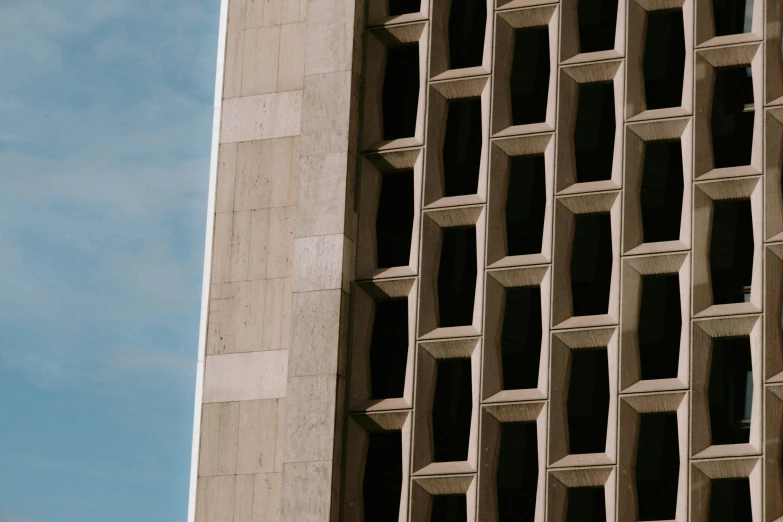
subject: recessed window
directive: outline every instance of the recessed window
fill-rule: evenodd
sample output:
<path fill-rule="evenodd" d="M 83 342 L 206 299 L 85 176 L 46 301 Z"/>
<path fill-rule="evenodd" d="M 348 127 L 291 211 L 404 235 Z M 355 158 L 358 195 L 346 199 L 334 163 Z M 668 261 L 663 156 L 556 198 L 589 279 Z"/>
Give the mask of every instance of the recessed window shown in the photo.
<path fill-rule="evenodd" d="M 467 461 L 472 405 L 471 360 L 466 359 L 440 359 L 437 363 L 437 376 L 432 415 L 432 419 L 434 450 L 434 462 Z"/>
<path fill-rule="evenodd" d="M 546 183 L 545 160 L 543 155 L 527 155 L 510 157 L 510 165 L 508 189 L 506 203 L 506 220 L 507 250 L 509 256 L 523 255 L 540 253 L 542 249 L 546 203 Z"/>
<path fill-rule="evenodd" d="M 651 11 L 647 12 L 647 27 L 643 65 L 646 105 L 648 110 L 679 106 L 682 104 L 685 63 L 685 42 L 684 35 L 683 14 L 681 9 Z"/>
<path fill-rule="evenodd" d="M 389 16 L 396 16 L 404 14 L 415 13 L 420 12 L 421 0 L 388 0 Z"/>
<path fill-rule="evenodd" d="M 679 448 L 677 418 L 676 412 L 670 413 L 645 413 L 640 416 L 639 440 L 635 467 L 636 471 L 636 486 L 640 521 L 674 520 L 676 516 L 679 468 Z"/>
<path fill-rule="evenodd" d="M 467 521 L 467 503 L 465 495 L 437 495 L 432 498 L 432 508 L 430 522 L 463 522 Z"/>
<path fill-rule="evenodd" d="M 402 486 L 402 439 L 400 431 L 370 433 L 364 476 L 363 487 L 364 520 L 368 521 L 389 522 L 397 522 L 399 517 Z"/>
<path fill-rule="evenodd" d="M 715 36 L 721 36 L 751 32 L 752 27 L 753 9 L 754 0 L 712 0 L 715 25 Z"/>
<path fill-rule="evenodd" d="M 476 232 L 475 227 L 456 227 L 444 229 L 439 271 L 438 272 L 438 291 L 439 327 L 463 326 L 472 324 L 473 317 L 477 271 Z"/>
<path fill-rule="evenodd" d="M 538 474 L 537 428 L 535 422 L 502 423 L 500 451 L 498 459 L 498 470 L 496 474 L 498 502 L 498 522 L 515 522 L 521 520 L 533 520 L 535 515 Z"/>
<path fill-rule="evenodd" d="M 408 351 L 408 299 L 404 299 L 377 301 L 375 311 L 370 349 L 371 399 L 375 400 L 382 399 L 403 397 Z"/>
<path fill-rule="evenodd" d="M 712 339 L 712 357 L 710 367 L 709 392 L 708 391 L 710 417 L 711 439 L 713 445 L 748 443 L 750 429 L 753 395 L 753 378 L 750 342 L 748 337 Z"/>
<path fill-rule="evenodd" d="M 487 12 L 486 0 L 452 0 L 450 12 L 448 29 L 449 47 L 450 69 L 455 69 L 478 66 L 482 66 Z"/>
<path fill-rule="evenodd" d="M 376 247 L 378 263 L 378 268 L 384 268 L 409 265 L 414 215 L 414 175 L 412 169 L 398 172 L 387 173 L 382 175 L 381 187 L 376 224 Z"/>
<path fill-rule="evenodd" d="M 537 388 L 538 382 L 542 335 L 541 294 L 540 286 L 534 287 L 513 287 L 505 289 L 505 307 L 502 331 L 501 345 L 503 376 L 503 390 Z"/>
<path fill-rule="evenodd" d="M 714 201 L 714 211 L 710 244 L 710 269 L 714 304 L 739 303 L 749 301 L 754 251 L 751 204 L 749 199 L 736 199 Z"/>
<path fill-rule="evenodd" d="M 604 486 L 597 487 L 580 487 L 568 488 L 566 507 L 566 522 L 607 522 Z"/>
<path fill-rule="evenodd" d="M 449 101 L 445 136 L 443 148 L 443 161 L 445 193 L 446 197 L 473 194 L 477 193 L 481 158 L 482 136 L 481 105 L 480 98 L 470 98 Z"/>
<path fill-rule="evenodd" d="M 729 479 L 711 479 L 710 493 L 709 522 L 753 522 L 750 493 L 750 484 L 748 478 L 733 478 Z"/>
<path fill-rule="evenodd" d="M 576 181 L 580 183 L 607 180 L 611 179 L 616 128 L 614 100 L 614 89 L 612 81 L 579 84 L 579 97 L 574 138 Z"/>
<path fill-rule="evenodd" d="M 716 69 L 711 123 L 715 169 L 749 165 L 751 161 L 755 115 L 752 70 L 748 65 L 738 67 L 721 67 Z"/>
<path fill-rule="evenodd" d="M 681 140 L 646 141 L 644 149 L 644 161 L 642 183 L 640 198 L 642 217 L 643 243 L 678 240 L 680 235 L 683 194 L 683 161 Z"/>
<path fill-rule="evenodd" d="M 609 388 L 608 357 L 606 349 L 573 349 L 570 369 L 570 378 L 568 386 L 567 409 L 570 454 L 602 453 L 606 452 L 606 442 L 609 407 Z"/>
<path fill-rule="evenodd" d="M 513 60 L 510 79 L 512 114 L 512 125 L 520 125 L 544 122 L 546 118 L 549 85 L 550 79 L 549 33 L 547 25 L 542 27 L 524 28 L 515 30 L 515 40 Z"/>
<path fill-rule="evenodd" d="M 610 217 L 608 213 L 595 213 L 591 214 L 579 214 L 575 216 L 574 242 L 571 260 L 571 276 L 573 311 L 574 316 L 600 315 L 608 313 L 612 266 L 612 245 Z"/>
<path fill-rule="evenodd" d="M 642 290 L 638 324 L 638 340 L 641 374 L 642 380 L 673 378 L 677 378 L 678 370 L 680 341 L 682 322 L 679 279 L 678 274 L 666 274 L 664 275 L 645 275 L 642 279 Z"/>
<path fill-rule="evenodd" d="M 418 106 L 419 88 L 419 49 L 418 42 L 398 47 L 389 48 L 387 57 L 382 96 L 383 128 L 384 140 L 388 140 L 411 137 L 415 135 Z"/>
<path fill-rule="evenodd" d="M 609 50 L 614 49 L 618 7 L 618 0 L 578 0 L 578 21 L 580 52 L 584 53 Z"/>

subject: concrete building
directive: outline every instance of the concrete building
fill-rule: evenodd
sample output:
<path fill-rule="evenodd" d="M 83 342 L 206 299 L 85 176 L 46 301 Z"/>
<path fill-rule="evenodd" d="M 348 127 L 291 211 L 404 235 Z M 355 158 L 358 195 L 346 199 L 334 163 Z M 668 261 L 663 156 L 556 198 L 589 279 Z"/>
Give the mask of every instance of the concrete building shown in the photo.
<path fill-rule="evenodd" d="M 772 522 L 783 518 L 783 331 L 783 194 L 780 186 L 783 163 L 783 1 L 761 0 L 223 0 L 193 450 L 190 520 L 200 522 L 447 522 L 691 520 Z"/>

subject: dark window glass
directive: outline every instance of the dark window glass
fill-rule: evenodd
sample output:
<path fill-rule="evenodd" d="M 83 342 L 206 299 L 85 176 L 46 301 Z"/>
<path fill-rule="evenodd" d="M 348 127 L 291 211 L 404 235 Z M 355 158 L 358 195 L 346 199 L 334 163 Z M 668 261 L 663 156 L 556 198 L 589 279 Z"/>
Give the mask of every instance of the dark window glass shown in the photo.
<path fill-rule="evenodd" d="M 681 140 L 652 141 L 645 144 L 643 174 L 640 198 L 642 215 L 643 243 L 678 240 L 680 235 L 683 193 L 683 163 Z"/>
<path fill-rule="evenodd" d="M 537 387 L 539 372 L 542 335 L 541 294 L 540 287 L 513 287 L 505 289 L 505 307 L 501 342 L 503 377 L 503 389 L 528 389 Z"/>
<path fill-rule="evenodd" d="M 719 200 L 714 202 L 714 210 L 710 244 L 710 266 L 714 304 L 723 304 L 749 301 L 754 249 L 751 203 L 749 199 L 737 199 L 735 200 Z"/>
<path fill-rule="evenodd" d="M 643 69 L 646 99 L 646 107 L 650 110 L 671 107 L 677 107 L 682 104 L 684 72 L 685 68 L 685 48 L 683 14 L 681 9 L 651 11 L 647 12 L 647 36 L 645 44 Z"/>
<path fill-rule="evenodd" d="M 476 232 L 475 227 L 444 228 L 438 282 L 439 327 L 463 326 L 472 324 L 473 317 L 477 271 Z"/>
<path fill-rule="evenodd" d="M 568 488 L 566 522 L 607 522 L 604 487 L 578 487 L 576 488 Z"/>
<path fill-rule="evenodd" d="M 371 399 L 381 399 L 403 397 L 408 348 L 408 299 L 395 299 L 387 301 L 380 301 L 376 303 L 370 350 L 371 394 Z"/>
<path fill-rule="evenodd" d="M 481 154 L 482 138 L 481 103 L 479 98 L 453 100 L 448 103 L 448 111 L 443 151 L 443 158 L 445 197 L 473 194 L 477 193 Z"/>
<path fill-rule="evenodd" d="M 402 446 L 401 431 L 370 433 L 364 477 L 363 490 L 364 517 L 366 521 L 389 522 L 396 522 L 399 516 L 402 486 Z"/>
<path fill-rule="evenodd" d="M 711 480 L 709 515 L 709 522 L 752 522 L 752 515 L 750 495 L 750 486 L 748 478 L 734 478 L 730 479 L 717 479 Z"/>
<path fill-rule="evenodd" d="M 419 12 L 421 7 L 421 0 L 388 0 L 389 16 L 396 16 L 404 14 L 415 13 Z"/>
<path fill-rule="evenodd" d="M 383 174 L 376 223 L 376 240 L 378 268 L 385 268 L 397 266 L 405 266 L 409 264 L 414 215 L 414 177 L 412 169 L 398 172 Z"/>
<path fill-rule="evenodd" d="M 609 383 L 607 349 L 577 349 L 572 351 L 570 378 L 568 388 L 567 407 L 570 454 L 605 453 L 609 403 Z"/>
<path fill-rule="evenodd" d="M 579 89 L 579 98 L 574 138 L 576 181 L 580 183 L 607 180 L 611 179 L 616 127 L 614 100 L 614 89 L 612 81 L 580 84 Z"/>
<path fill-rule="evenodd" d="M 478 66 L 482 66 L 487 13 L 485 0 L 452 0 L 448 26 L 449 48 L 450 68 L 455 69 Z"/>
<path fill-rule="evenodd" d="M 752 17 L 754 0 L 712 0 L 715 25 L 715 32 L 716 36 L 720 36 L 750 32 L 752 28 Z"/>
<path fill-rule="evenodd" d="M 610 217 L 608 213 L 596 213 L 575 215 L 575 222 L 574 243 L 571 262 L 571 274 L 573 309 L 573 316 L 599 315 L 608 313 L 609 296 L 612 266 L 612 245 Z"/>
<path fill-rule="evenodd" d="M 501 434 L 501 441 L 497 475 L 498 513 L 498 522 L 516 522 L 520 520 L 533 520 L 535 514 L 538 477 L 539 472 L 538 467 L 537 434 L 535 422 L 502 423 Z"/>
<path fill-rule="evenodd" d="M 748 443 L 752 408 L 753 377 L 749 337 L 712 339 L 712 356 L 710 368 L 709 391 L 708 395 L 709 401 L 711 440 L 713 445 Z"/>
<path fill-rule="evenodd" d="M 749 165 L 751 161 L 754 122 L 755 118 L 753 86 L 751 68 L 747 66 L 738 67 L 722 67 L 715 70 L 714 94 L 711 121 L 714 161 L 715 168 L 722 168 Z"/>
<path fill-rule="evenodd" d="M 635 469 L 639 515 L 639 521 L 674 520 L 676 515 L 676 505 L 678 489 L 679 461 L 679 452 L 677 422 L 677 414 L 673 413 L 650 413 L 642 414 L 640 419 L 639 442 Z"/>
<path fill-rule="evenodd" d="M 580 52 L 583 53 L 610 50 L 614 48 L 618 6 L 618 0 L 578 0 L 578 23 L 580 47 Z"/>
<path fill-rule="evenodd" d="M 384 140 L 389 140 L 410 137 L 414 137 L 417 116 L 419 89 L 419 49 L 417 43 L 403 46 L 390 48 L 388 52 L 382 97 L 383 126 Z"/>
<path fill-rule="evenodd" d="M 677 378 L 678 369 L 680 341 L 682 323 L 679 280 L 678 274 L 667 274 L 663 275 L 645 275 L 642 279 L 642 291 L 638 327 L 638 337 L 641 373 L 641 378 L 645 380 L 652 379 Z"/>
<path fill-rule="evenodd" d="M 510 157 L 510 171 L 506 205 L 506 228 L 508 255 L 513 256 L 540 253 L 542 248 L 546 202 L 545 160 L 543 155 L 528 155 Z"/>
<path fill-rule="evenodd" d="M 437 363 L 437 376 L 432 415 L 434 450 L 434 462 L 440 462 L 463 461 L 467 460 L 472 408 L 471 359 L 439 359 Z"/>
<path fill-rule="evenodd" d="M 432 509 L 430 522 L 463 522 L 467 520 L 467 502 L 464 495 L 439 495 L 432 498 Z"/>
<path fill-rule="evenodd" d="M 550 78 L 549 34 L 548 27 L 540 27 L 517 29 L 515 33 L 515 42 L 510 81 L 511 87 L 512 125 L 519 125 L 545 122 L 546 116 Z"/>

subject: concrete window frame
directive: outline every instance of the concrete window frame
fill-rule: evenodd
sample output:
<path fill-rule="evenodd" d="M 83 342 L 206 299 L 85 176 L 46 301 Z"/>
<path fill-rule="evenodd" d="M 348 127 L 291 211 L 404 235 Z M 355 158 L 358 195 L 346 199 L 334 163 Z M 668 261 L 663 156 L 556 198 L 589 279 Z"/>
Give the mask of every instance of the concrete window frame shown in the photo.
<path fill-rule="evenodd" d="M 388 26 L 426 20 L 429 16 L 430 9 L 429 0 L 421 0 L 420 9 L 418 12 L 404 14 L 402 15 L 390 16 L 388 8 L 388 0 L 368 0 L 366 8 L 366 25 L 369 27 L 384 26 Z"/>
<path fill-rule="evenodd" d="M 751 41 L 761 41 L 764 37 L 764 16 L 763 1 L 755 1 L 753 8 L 751 32 L 720 36 L 715 36 L 715 26 L 713 4 L 713 0 L 696 0 L 695 25 L 695 47 L 700 48 L 733 45 L 733 44 L 744 43 Z"/>
<path fill-rule="evenodd" d="M 417 477 L 412 480 L 410 496 L 411 500 L 409 522 L 430 522 L 433 497 L 441 495 L 465 495 L 467 505 L 466 510 L 467 514 L 466 522 L 474 522 L 478 520 L 476 514 L 477 479 L 475 475 L 466 475 L 435 477 Z"/>
<path fill-rule="evenodd" d="M 765 333 L 764 340 L 765 344 L 764 357 L 765 382 L 774 383 L 783 383 L 783 332 L 780 319 L 783 315 L 783 244 L 765 245 L 765 274 L 764 305 L 767 318 L 765 322 Z"/>
<path fill-rule="evenodd" d="M 586 53 L 582 53 L 580 49 L 578 18 L 578 0 L 561 0 L 562 12 L 560 54 L 560 62 L 564 65 L 579 63 L 623 58 L 625 54 L 626 14 L 626 0 L 618 0 L 618 4 L 615 31 L 614 45 L 613 49 Z M 618 122 L 623 121 L 622 118 L 617 118 Z"/>
<path fill-rule="evenodd" d="M 606 521 L 615 521 L 616 507 L 617 471 L 615 467 L 592 467 L 590 468 L 564 470 L 550 470 L 548 476 L 548 505 L 547 522 L 567 522 L 568 489 L 583 487 L 604 487 Z"/>
<path fill-rule="evenodd" d="M 765 389 L 765 455 L 764 478 L 765 484 L 764 503 L 767 521 L 776 521 L 783 518 L 783 481 L 781 477 L 781 461 L 783 457 L 783 440 L 780 435 L 783 431 L 783 386 L 770 386 Z"/>
<path fill-rule="evenodd" d="M 765 103 L 769 105 L 783 105 L 783 99 L 783 3 L 769 0 L 765 2 L 766 8 L 765 39 L 765 72 L 766 76 Z"/>
<path fill-rule="evenodd" d="M 765 148 L 765 189 L 764 193 L 765 211 L 765 240 L 770 241 L 783 241 L 783 190 L 781 190 L 781 184 L 783 180 L 783 107 L 767 109 L 765 116 L 766 123 Z"/>
<path fill-rule="evenodd" d="M 431 81 L 436 81 L 492 74 L 492 51 L 494 16 L 494 0 L 477 0 L 486 2 L 486 22 L 483 49 L 482 64 L 478 66 L 455 69 L 450 69 L 448 28 L 452 0 L 442 0 L 434 3 L 431 14 L 432 31 L 431 42 L 431 55 L 429 75 Z M 421 0 L 425 2 L 429 0 Z"/>
<path fill-rule="evenodd" d="M 716 479 L 749 478 L 752 518 L 752 522 L 762 522 L 762 458 L 743 458 L 741 459 L 727 459 L 696 461 L 691 461 L 690 482 L 690 520 L 694 522 L 708 522 L 710 506 L 711 482 Z"/>

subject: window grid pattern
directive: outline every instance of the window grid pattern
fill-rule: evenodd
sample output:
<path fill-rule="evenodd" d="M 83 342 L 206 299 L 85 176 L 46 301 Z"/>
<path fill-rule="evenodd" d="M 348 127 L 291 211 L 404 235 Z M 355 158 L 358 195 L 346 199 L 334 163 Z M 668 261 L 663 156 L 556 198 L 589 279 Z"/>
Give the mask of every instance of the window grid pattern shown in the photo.
<path fill-rule="evenodd" d="M 421 12 L 386 17 L 385 0 L 368 0 L 364 79 L 379 77 L 384 45 L 419 41 L 422 85 L 415 135 L 387 142 L 377 137 L 382 108 L 375 87 L 364 85 L 362 149 L 358 175 L 358 241 L 350 338 L 342 520 L 364 520 L 361 487 L 369 432 L 401 430 L 403 474 L 398 521 L 428 522 L 436 496 L 464 495 L 467 521 L 499 521 L 497 473 L 502 423 L 535 423 L 538 465 L 534 520 L 564 522 L 571 488 L 604 487 L 606 520 L 639 521 L 634 472 L 641 415 L 668 412 L 676 416 L 679 466 L 674 520 L 709 520 L 711 483 L 717 479 L 748 478 L 753 522 L 783 517 L 783 486 L 780 482 L 783 421 L 783 189 L 783 64 L 781 57 L 783 6 L 771 0 L 754 0 L 744 34 L 715 36 L 712 0 L 619 0 L 614 48 L 599 52 L 579 53 L 577 0 L 488 0 L 484 55 L 479 66 L 449 71 L 447 30 L 450 0 L 423 0 Z M 709 386 L 713 341 L 733 337 L 748 337 L 753 378 L 749 386 L 748 443 L 715 445 L 711 443 Z M 710 277 L 710 240 L 716 201 L 750 200 L 753 242 L 752 274 L 742 303 L 714 304 Z M 746 66 L 752 73 L 754 125 L 749 165 L 714 168 L 710 117 L 717 68 Z M 648 10 L 681 9 L 684 23 L 685 62 L 681 105 L 647 111 L 644 99 L 643 38 Z M 665 378 L 646 380 L 641 376 L 639 331 L 643 278 L 664 275 L 677 277 L 681 323 L 676 371 Z M 568 388 L 575 351 L 599 349 L 607 351 L 609 401 L 604 452 L 570 454 Z M 646 143 L 661 140 L 681 140 L 683 181 L 680 232 L 667 241 L 644 242 L 641 197 Z M 369 350 L 374 302 L 408 296 L 410 342 L 403 397 L 368 400 Z M 526 389 L 504 390 L 501 341 L 508 288 L 539 286 L 542 328 L 537 385 Z M 612 252 L 607 313 L 574 317 L 571 272 L 575 222 L 581 214 L 608 214 Z M 541 123 L 511 126 L 508 81 L 515 28 L 548 27 L 551 61 L 547 111 Z M 368 260 L 379 240 L 374 231 L 379 176 L 413 168 L 416 207 L 410 265 L 377 270 Z M 512 157 L 541 154 L 545 165 L 546 202 L 540 253 L 508 256 L 506 241 L 506 197 Z M 573 142 L 580 84 L 608 82 L 614 95 L 615 134 L 611 167 L 604 180 L 579 183 Z M 433 406 L 439 360 L 469 359 L 471 412 L 466 460 L 436 463 L 433 453 Z M 476 227 L 477 275 L 473 319 L 463 326 L 438 326 L 438 269 L 444 230 L 452 227 Z M 446 197 L 442 156 L 450 102 L 467 98 L 479 100 L 482 139 L 476 193 Z"/>

